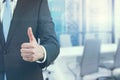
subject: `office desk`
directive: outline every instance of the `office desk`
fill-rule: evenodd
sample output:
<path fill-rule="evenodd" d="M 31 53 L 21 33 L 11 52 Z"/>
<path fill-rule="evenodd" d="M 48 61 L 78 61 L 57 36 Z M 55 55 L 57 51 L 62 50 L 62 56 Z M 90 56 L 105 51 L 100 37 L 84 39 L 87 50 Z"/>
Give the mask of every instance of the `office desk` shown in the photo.
<path fill-rule="evenodd" d="M 82 56 L 84 47 L 82 46 L 76 46 L 74 47 L 66 47 L 60 48 L 60 52 L 59 57 L 66 56 Z M 102 45 L 101 46 L 101 54 L 111 53 L 115 53 L 116 49 L 117 49 L 117 45 L 115 44 L 104 44 Z"/>

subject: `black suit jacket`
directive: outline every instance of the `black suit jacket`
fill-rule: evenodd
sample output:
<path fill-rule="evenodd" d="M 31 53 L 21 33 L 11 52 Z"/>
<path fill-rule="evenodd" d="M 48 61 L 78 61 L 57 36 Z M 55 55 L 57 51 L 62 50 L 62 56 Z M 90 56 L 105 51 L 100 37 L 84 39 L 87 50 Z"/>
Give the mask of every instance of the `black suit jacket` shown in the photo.
<path fill-rule="evenodd" d="M 7 42 L 5 42 L 2 29 L 2 23 L 0 23 L 0 73 L 5 72 L 7 77 L 7 80 L 43 80 L 42 72 L 42 68 L 47 66 L 55 60 L 59 53 L 59 46 L 57 41 L 56 36 L 54 29 L 54 25 L 49 11 L 48 4 L 47 0 L 18 0 L 13 16 L 11 23 L 9 32 L 7 40 Z M 40 39 L 40 44 L 44 46 L 46 50 L 47 54 L 47 58 L 45 62 L 41 64 L 41 63 L 39 64 L 35 62 L 28 62 L 23 60 L 21 56 L 20 50 L 21 46 L 22 43 L 30 41 L 29 40 L 27 33 L 27 29 L 31 26 L 35 37 L 37 41 L 39 37 Z"/>

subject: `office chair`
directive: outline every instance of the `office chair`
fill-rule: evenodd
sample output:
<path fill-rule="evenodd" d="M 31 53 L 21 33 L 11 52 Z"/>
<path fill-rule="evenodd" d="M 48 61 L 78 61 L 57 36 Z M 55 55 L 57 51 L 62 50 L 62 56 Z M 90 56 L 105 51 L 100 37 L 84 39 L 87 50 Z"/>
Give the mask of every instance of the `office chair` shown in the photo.
<path fill-rule="evenodd" d="M 78 61 L 79 65 L 77 66 L 80 66 L 78 70 L 79 72 L 80 70 L 80 75 L 79 75 L 81 79 L 79 80 L 83 80 L 84 76 L 90 74 L 97 72 L 98 72 L 99 67 L 98 69 L 99 66 L 100 52 L 101 41 L 97 39 L 90 39 L 86 40 L 84 47 L 83 53 L 82 57 L 81 57 L 81 61 L 79 61 L 80 60 L 78 57 L 77 60 L 78 58 L 77 62 L 78 60 L 79 62 Z M 68 64 L 68 69 L 72 72 L 75 77 L 76 77 L 78 73 L 75 73 L 73 70 L 73 68 L 72 70 Z"/>
<path fill-rule="evenodd" d="M 118 80 L 114 77 L 113 72 L 113 70 L 119 68 L 120 68 L 120 38 L 118 43 L 116 52 L 114 56 L 113 63 L 107 63 L 103 64 L 105 63 L 101 64 L 100 63 L 100 67 L 106 68 L 107 69 L 111 71 L 111 76 L 103 77 L 98 78 L 97 80 L 102 80 L 100 79 L 105 80 Z"/>

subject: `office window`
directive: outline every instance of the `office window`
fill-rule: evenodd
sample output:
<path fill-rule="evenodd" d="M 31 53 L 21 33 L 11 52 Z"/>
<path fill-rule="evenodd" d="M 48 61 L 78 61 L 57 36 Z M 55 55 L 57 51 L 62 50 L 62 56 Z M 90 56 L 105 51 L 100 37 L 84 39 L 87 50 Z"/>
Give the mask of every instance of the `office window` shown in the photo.
<path fill-rule="evenodd" d="M 112 21 L 112 0 L 86 0 L 86 2 L 84 3 L 86 11 L 85 10 L 86 14 L 85 12 L 86 16 L 85 14 L 86 18 L 86 27 L 85 25 L 86 29 L 86 33 L 85 38 L 90 38 L 92 37 L 99 38 L 101 39 L 103 43 L 111 43 L 112 41 L 111 42 L 112 30 L 112 23 L 111 25 Z"/>
<path fill-rule="evenodd" d="M 118 41 L 118 40 L 120 37 L 120 0 L 115 0 L 115 39 L 117 43 Z"/>
<path fill-rule="evenodd" d="M 55 28 L 58 38 L 58 40 L 60 40 L 59 38 L 61 34 L 68 34 L 72 37 L 70 38 L 71 40 L 72 46 L 84 45 L 84 42 L 86 38 L 97 38 L 101 39 L 102 43 L 113 43 L 115 42 L 114 27 L 115 29 L 114 20 L 114 0 L 56 0 L 49 0 L 49 4 L 50 8 L 53 18 L 53 19 L 55 23 Z M 117 26 L 120 24 L 116 23 L 116 27 Z M 115 13 L 118 14 L 118 12 Z M 116 19 L 118 19 L 117 17 Z"/>

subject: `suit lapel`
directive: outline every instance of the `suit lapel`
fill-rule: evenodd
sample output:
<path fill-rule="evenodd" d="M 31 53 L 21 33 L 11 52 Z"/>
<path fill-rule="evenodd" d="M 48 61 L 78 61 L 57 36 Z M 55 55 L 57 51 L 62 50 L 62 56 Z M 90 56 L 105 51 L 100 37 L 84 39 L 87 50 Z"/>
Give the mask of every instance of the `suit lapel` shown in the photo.
<path fill-rule="evenodd" d="M 3 29 L 1 21 L 0 22 L 0 43 L 3 47 L 5 43 L 5 41 L 3 33 Z"/>
<path fill-rule="evenodd" d="M 8 46 L 10 41 L 13 36 L 14 35 L 16 35 L 14 33 L 17 27 L 18 24 L 19 26 L 19 23 L 17 23 L 17 20 L 20 14 L 20 9 L 19 11 L 20 6 L 18 6 L 22 4 L 20 4 L 20 0 L 18 0 L 17 4 L 16 5 L 16 9 L 15 7 L 14 13 L 12 18 L 10 27 L 7 39 L 6 44 L 6 46 Z"/>
<path fill-rule="evenodd" d="M 31 9 L 31 4 L 32 5 L 34 5 L 38 3 L 38 0 L 18 0 L 16 6 L 16 8 L 15 8 L 11 23 L 9 31 L 7 40 L 6 45 L 7 48 L 8 46 L 9 45 L 11 40 L 14 35 L 17 35 L 15 34 L 16 30 L 17 29 L 23 27 L 23 28 L 21 29 L 27 29 L 25 28 L 29 27 L 29 24 L 31 27 L 32 23 L 30 22 L 25 22 L 23 21 L 28 21 L 34 18 L 30 16 L 27 16 L 32 14 L 25 15 L 27 14 L 25 14 L 26 12 L 29 13 L 28 11 L 31 11 L 29 9 Z M 30 2 L 30 4 L 27 3 Z M 28 9 L 29 6 L 30 8 Z M 33 14 L 32 16 L 34 16 Z M 26 26 L 24 27 L 22 26 Z"/>

